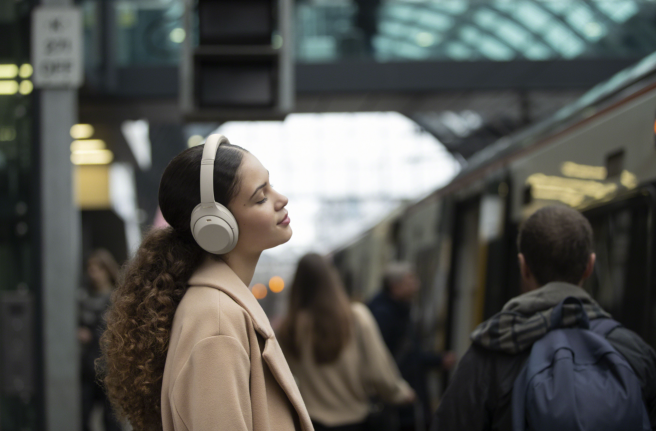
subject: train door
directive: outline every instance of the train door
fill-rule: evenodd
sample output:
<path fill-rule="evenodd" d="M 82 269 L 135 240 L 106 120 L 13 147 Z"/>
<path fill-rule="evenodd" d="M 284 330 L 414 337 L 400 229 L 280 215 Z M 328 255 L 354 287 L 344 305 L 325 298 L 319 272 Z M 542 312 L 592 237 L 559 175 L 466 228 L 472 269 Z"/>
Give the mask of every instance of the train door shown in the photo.
<path fill-rule="evenodd" d="M 656 287 L 652 269 L 656 263 L 654 252 L 655 234 L 654 230 L 656 199 L 653 188 L 649 187 L 641 190 L 630 197 L 584 212 L 593 226 L 597 259 L 594 273 L 586 282 L 585 287 L 605 310 L 610 312 L 612 316 L 626 327 L 636 332 L 652 346 L 656 348 Z"/>
<path fill-rule="evenodd" d="M 476 296 L 478 292 L 479 278 L 479 220 L 480 201 L 476 198 L 468 201 L 457 206 L 456 211 L 455 239 L 454 244 L 454 258 L 452 265 L 449 299 L 450 307 L 449 306 L 450 326 L 447 342 L 447 347 L 456 353 L 457 357 L 462 357 L 470 345 L 469 335 L 474 328 L 477 319 L 473 310 L 477 301 Z"/>

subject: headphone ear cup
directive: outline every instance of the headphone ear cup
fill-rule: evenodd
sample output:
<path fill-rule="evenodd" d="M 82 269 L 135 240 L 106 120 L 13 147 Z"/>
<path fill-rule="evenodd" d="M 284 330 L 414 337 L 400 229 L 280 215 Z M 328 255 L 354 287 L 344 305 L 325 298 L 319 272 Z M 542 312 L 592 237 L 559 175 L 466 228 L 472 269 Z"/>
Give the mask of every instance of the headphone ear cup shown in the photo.
<path fill-rule="evenodd" d="M 234 249 L 238 240 L 238 228 L 236 220 L 229 210 L 220 204 L 216 203 L 212 206 L 205 208 L 199 205 L 193 210 L 190 225 L 193 237 L 200 247 L 209 252 L 215 254 L 224 254 Z"/>
<path fill-rule="evenodd" d="M 231 245 L 234 243 L 234 234 L 228 223 L 219 217 L 211 215 L 207 215 L 199 218 L 195 224 L 193 230 L 193 235 L 199 245 L 205 250 L 211 253 L 222 254 L 232 249 Z"/>

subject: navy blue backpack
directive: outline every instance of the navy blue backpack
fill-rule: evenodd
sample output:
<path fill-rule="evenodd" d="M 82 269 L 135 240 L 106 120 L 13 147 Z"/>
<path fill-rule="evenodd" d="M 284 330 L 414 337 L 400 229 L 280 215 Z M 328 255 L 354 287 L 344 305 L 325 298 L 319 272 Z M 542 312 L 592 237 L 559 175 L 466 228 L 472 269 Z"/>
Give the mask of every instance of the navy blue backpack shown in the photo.
<path fill-rule="evenodd" d="M 552 311 L 549 332 L 534 344 L 526 364 L 514 383 L 512 398 L 512 411 L 513 431 L 647 431 L 651 430 L 648 416 L 642 397 L 639 379 L 624 357 L 606 340 L 606 335 L 621 324 L 611 319 L 602 318 L 593 320 L 591 324 L 580 300 L 569 296 Z M 578 304 L 581 309 L 578 327 L 561 328 L 564 303 Z"/>

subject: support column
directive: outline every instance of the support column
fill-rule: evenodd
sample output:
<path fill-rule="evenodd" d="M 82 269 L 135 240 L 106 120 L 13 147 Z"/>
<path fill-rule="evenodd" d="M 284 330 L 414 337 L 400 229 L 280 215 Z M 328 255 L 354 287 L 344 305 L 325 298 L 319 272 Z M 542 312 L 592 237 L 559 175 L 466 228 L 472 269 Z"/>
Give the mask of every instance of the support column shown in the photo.
<path fill-rule="evenodd" d="M 79 350 L 77 338 L 77 290 L 79 286 L 80 262 L 80 216 L 74 202 L 72 169 L 70 157 L 70 129 L 77 119 L 77 90 L 40 90 L 39 107 L 40 175 L 41 220 L 41 288 L 43 352 L 43 383 L 45 410 L 45 431 L 79 431 L 81 423 L 81 412 Z M 68 5 L 68 1 L 60 1 L 57 5 Z"/>

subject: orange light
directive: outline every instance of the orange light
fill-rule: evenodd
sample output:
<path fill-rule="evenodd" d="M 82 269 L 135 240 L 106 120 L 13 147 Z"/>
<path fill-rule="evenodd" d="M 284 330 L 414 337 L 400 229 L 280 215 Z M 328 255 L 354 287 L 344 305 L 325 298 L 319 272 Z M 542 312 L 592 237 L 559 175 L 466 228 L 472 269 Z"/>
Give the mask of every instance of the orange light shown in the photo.
<path fill-rule="evenodd" d="M 259 300 L 264 298 L 266 297 L 268 292 L 267 288 L 264 284 L 258 283 L 251 288 L 253 294 L 255 298 Z"/>
<path fill-rule="evenodd" d="M 269 281 L 269 288 L 270 288 L 272 292 L 277 293 L 281 292 L 284 288 L 285 286 L 284 281 L 281 277 L 277 276 L 273 276 Z"/>
<path fill-rule="evenodd" d="M 654 127 L 654 132 L 656 135 L 656 122 L 655 120 Z"/>

